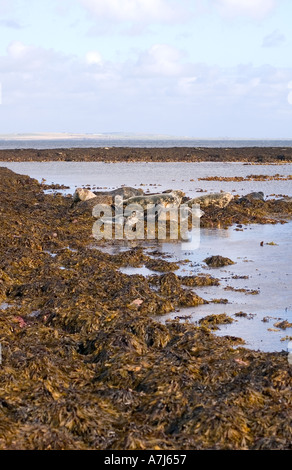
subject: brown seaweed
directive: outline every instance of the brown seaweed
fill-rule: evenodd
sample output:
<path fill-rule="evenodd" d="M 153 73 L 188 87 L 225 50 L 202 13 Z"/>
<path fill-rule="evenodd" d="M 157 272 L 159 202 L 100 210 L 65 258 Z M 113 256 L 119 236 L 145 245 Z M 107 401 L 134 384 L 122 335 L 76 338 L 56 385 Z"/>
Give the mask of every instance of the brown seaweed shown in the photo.
<path fill-rule="evenodd" d="M 46 450 L 85 449 L 112 450 L 267 449 L 292 449 L 291 398 L 292 375 L 286 352 L 266 353 L 240 347 L 242 340 L 229 336 L 216 338 L 209 326 L 218 324 L 218 317 L 199 325 L 177 320 L 163 324 L 154 320 L 152 316 L 175 310 L 175 306 L 203 303 L 193 290 L 198 282 L 209 283 L 211 278 L 206 277 L 199 281 L 177 276 L 172 272 L 147 278 L 140 275 L 127 275 L 120 272 L 121 266 L 143 266 L 150 258 L 139 248 L 111 255 L 93 247 L 91 216 L 77 207 L 72 207 L 72 199 L 59 194 L 47 195 L 37 181 L 0 168 L 1 222 L 0 256 L 0 296 L 6 307 L 0 310 L 0 339 L 2 354 L 0 369 L 0 449 Z M 221 316 L 219 322 L 231 320 Z"/>

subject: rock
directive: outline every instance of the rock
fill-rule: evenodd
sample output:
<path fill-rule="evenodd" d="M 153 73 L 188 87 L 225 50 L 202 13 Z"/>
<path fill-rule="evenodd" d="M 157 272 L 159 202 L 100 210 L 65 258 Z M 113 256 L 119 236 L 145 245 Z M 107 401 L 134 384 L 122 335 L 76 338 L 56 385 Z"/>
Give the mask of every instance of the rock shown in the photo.
<path fill-rule="evenodd" d="M 73 196 L 73 202 L 87 201 L 96 197 L 96 196 L 94 193 L 87 189 L 81 188 L 77 188 Z"/>
<path fill-rule="evenodd" d="M 240 204 L 242 202 L 250 201 L 248 202 L 257 201 L 263 201 L 264 203 L 264 193 L 262 192 L 252 192 L 240 198 L 239 200 Z"/>
<path fill-rule="evenodd" d="M 204 261 L 209 267 L 216 268 L 222 267 L 235 264 L 233 261 L 228 258 L 223 257 L 218 255 L 214 256 L 212 256 L 205 259 Z"/>
<path fill-rule="evenodd" d="M 188 203 L 189 206 L 196 205 L 194 204 L 199 204 L 202 208 L 210 206 L 221 208 L 225 208 L 232 200 L 234 197 L 232 194 L 224 192 L 220 193 L 209 194 L 189 200 Z"/>

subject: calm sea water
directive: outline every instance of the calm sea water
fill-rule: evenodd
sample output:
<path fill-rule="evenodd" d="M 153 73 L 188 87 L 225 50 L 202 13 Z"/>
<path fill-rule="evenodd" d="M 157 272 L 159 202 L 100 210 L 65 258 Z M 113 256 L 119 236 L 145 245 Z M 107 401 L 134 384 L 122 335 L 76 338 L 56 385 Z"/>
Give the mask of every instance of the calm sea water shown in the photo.
<path fill-rule="evenodd" d="M 243 177 L 250 175 L 267 175 L 272 176 L 276 174 L 287 176 L 292 174 L 292 164 L 276 165 L 252 165 L 240 163 L 220 162 L 132 162 L 128 163 L 124 162 L 111 163 L 99 162 L 0 162 L 0 166 L 6 166 L 17 173 L 26 174 L 40 181 L 44 178 L 48 184 L 54 183 L 63 184 L 69 187 L 66 193 L 73 193 L 77 187 L 88 185 L 92 188 L 108 190 L 114 189 L 123 185 L 137 187 L 141 187 L 146 192 L 159 192 L 169 189 L 179 189 L 183 191 L 190 197 L 201 196 L 200 191 L 212 192 L 227 191 L 242 195 L 252 191 L 262 191 L 266 196 L 277 195 L 292 196 L 292 187 L 291 180 L 251 181 L 238 182 L 206 181 L 201 181 L 200 178 L 205 178 L 210 176 Z"/>
<path fill-rule="evenodd" d="M 198 147 L 221 148 L 256 147 L 272 147 L 283 148 L 292 147 L 292 139 L 286 140 L 229 140 L 185 139 L 177 140 L 173 139 L 163 140 L 156 140 L 112 139 L 67 139 L 61 140 L 0 140 L 0 149 L 26 149 L 30 148 L 39 149 L 70 148 L 121 147 L 150 148 L 186 147 Z"/>

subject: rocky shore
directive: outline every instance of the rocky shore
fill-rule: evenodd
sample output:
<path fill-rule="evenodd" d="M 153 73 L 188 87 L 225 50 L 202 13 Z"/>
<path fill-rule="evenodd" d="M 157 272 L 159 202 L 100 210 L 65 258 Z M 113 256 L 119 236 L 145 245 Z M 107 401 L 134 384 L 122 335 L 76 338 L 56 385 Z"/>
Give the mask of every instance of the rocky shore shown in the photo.
<path fill-rule="evenodd" d="M 178 266 L 158 256 L 146 254 L 142 248 L 133 248 L 113 256 L 93 247 L 91 208 L 85 203 L 73 203 L 73 196 L 49 195 L 37 181 L 0 167 L 1 224 L 0 255 L 0 339 L 2 354 L 0 368 L 0 449 L 119 449 L 123 450 L 198 449 L 292 449 L 291 408 L 292 370 L 286 353 L 263 353 L 243 348 L 240 338 L 215 336 L 211 331 L 217 323 L 230 321 L 227 317 L 211 316 L 197 326 L 180 319 L 162 324 L 153 320 L 153 315 L 160 315 L 184 306 L 194 307 L 206 301 L 195 293 L 196 286 L 217 286 L 218 280 L 205 270 L 203 275 L 182 277 L 175 274 Z M 292 213 L 292 200 L 266 200 L 262 197 L 249 196 L 245 198 L 233 198 L 226 208 L 206 205 L 202 221 L 206 226 L 284 222 Z M 120 267 L 148 265 L 158 273 L 149 277 L 121 274 Z M 62 159 L 93 158 L 88 149 L 64 151 Z M 58 153 L 54 151 L 28 151 L 27 157 L 43 160 Z M 2 152 L 0 159 L 17 159 L 20 151 Z M 147 155 L 139 149 L 124 150 L 131 155 Z M 259 149 L 256 158 L 272 150 Z M 119 149 L 115 149 L 107 155 L 119 155 Z M 102 155 L 102 150 L 97 150 L 95 155 Z M 165 149 L 158 149 L 161 156 Z M 183 155 L 183 148 L 177 154 Z"/>
<path fill-rule="evenodd" d="M 292 148 L 264 147 L 228 148 L 191 148 L 187 147 L 153 148 L 111 147 L 109 148 L 82 148 L 42 150 L 32 149 L 0 150 L 0 161 L 73 161 L 80 162 L 84 161 L 91 162 L 97 161 L 116 162 L 199 162 L 203 161 L 218 162 L 274 163 L 278 163 L 292 162 Z"/>

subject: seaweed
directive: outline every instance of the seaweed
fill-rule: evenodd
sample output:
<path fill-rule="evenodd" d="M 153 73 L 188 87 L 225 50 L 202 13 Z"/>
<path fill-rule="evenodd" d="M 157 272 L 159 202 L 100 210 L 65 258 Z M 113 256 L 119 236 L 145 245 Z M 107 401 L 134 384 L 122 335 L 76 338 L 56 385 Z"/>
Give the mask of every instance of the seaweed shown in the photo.
<path fill-rule="evenodd" d="M 229 324 L 234 322 L 235 321 L 224 313 L 222 314 L 215 315 L 215 314 L 208 315 L 199 320 L 199 324 L 202 326 L 205 326 L 212 329 L 212 330 L 216 330 L 218 329 L 217 325 L 224 324 Z"/>
<path fill-rule="evenodd" d="M 228 258 L 220 256 L 221 255 L 214 255 L 216 256 L 211 256 L 205 259 L 204 261 L 209 267 L 213 268 L 217 268 L 235 264 L 233 261 Z"/>
<path fill-rule="evenodd" d="M 199 324 L 176 320 L 163 323 L 154 320 L 154 315 L 160 315 L 182 305 L 196 306 L 204 301 L 192 291 L 199 284 L 210 285 L 218 283 L 208 276 L 181 277 L 172 272 L 145 277 L 140 275 L 127 275 L 120 272 L 122 266 L 141 266 L 151 260 L 141 248 L 131 249 L 112 256 L 95 246 L 91 237 L 92 217 L 88 212 L 72 205 L 72 198 L 56 194 L 45 194 L 39 182 L 0 168 L 1 222 L 0 257 L 0 296 L 6 307 L 0 310 L 0 341 L 2 349 L 2 361 L 0 367 L 0 449 L 23 450 L 141 450 L 240 449 L 291 449 L 292 435 L 290 420 L 292 375 L 286 352 L 266 353 L 242 348 L 243 341 L 232 336 L 216 337 L 210 328 L 232 320 L 225 315 L 206 318 Z"/>

